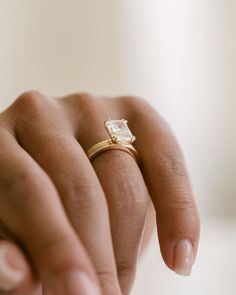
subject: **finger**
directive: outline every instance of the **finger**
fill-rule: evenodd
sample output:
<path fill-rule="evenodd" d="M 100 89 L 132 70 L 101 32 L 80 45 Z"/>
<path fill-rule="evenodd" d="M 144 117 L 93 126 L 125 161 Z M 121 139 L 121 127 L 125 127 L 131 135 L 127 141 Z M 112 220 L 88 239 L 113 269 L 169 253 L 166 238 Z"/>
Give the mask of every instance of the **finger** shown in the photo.
<path fill-rule="evenodd" d="M 102 153 L 93 160 L 93 164 L 105 192 L 108 201 L 112 234 L 118 274 L 121 287 L 123 294 L 129 294 L 133 284 L 136 272 L 137 258 L 139 253 L 140 245 L 144 229 L 148 206 L 149 206 L 149 196 L 142 176 L 133 158 L 129 155 L 121 151 L 109 151 L 111 152 Z"/>
<path fill-rule="evenodd" d="M 0 216 L 4 223 L 8 228 L 24 246 L 32 261 L 33 265 L 38 272 L 40 278 L 54 295 L 67 294 L 99 294 L 97 280 L 90 261 L 83 247 L 69 223 L 65 215 L 56 191 L 50 180 L 40 167 L 17 144 L 12 136 L 7 132 L 1 130 L 0 135 Z"/>
<path fill-rule="evenodd" d="M 37 289 L 37 284 L 33 281 L 33 277 L 31 271 L 31 269 L 24 254 L 22 253 L 21 249 L 12 242 L 3 240 L 0 240 L 0 294 L 4 294 L 6 292 L 16 292 L 19 294 L 29 294 L 29 292 Z"/>
<path fill-rule="evenodd" d="M 103 153 L 96 157 L 92 163 L 103 187 L 108 202 L 113 243 L 119 280 L 123 294 L 129 294 L 133 284 L 136 268 L 137 259 L 141 240 L 143 233 L 147 211 L 150 201 L 149 195 L 141 173 L 134 159 L 129 155 L 120 151 L 112 151 Z M 79 140 L 85 150 L 102 140 L 106 139 L 108 135 L 104 127 L 104 120 L 108 117 L 117 118 L 121 118 L 122 113 L 111 100 L 100 99 L 87 96 L 86 101 L 90 111 L 85 112 L 84 124 L 80 124 L 79 133 Z M 89 127 L 92 131 L 88 137 L 87 131 Z"/>
<path fill-rule="evenodd" d="M 70 221 L 77 233 L 90 256 L 102 286 L 104 294 L 120 294 L 120 289 L 117 277 L 109 223 L 109 219 L 107 205 L 103 190 L 92 167 L 83 150 L 74 136 L 72 128 L 68 129 L 68 123 L 59 122 L 63 116 L 54 110 L 50 112 L 50 106 L 46 105 L 47 111 L 50 115 L 46 116 L 41 111 L 39 116 L 34 112 L 33 114 L 36 119 L 29 130 L 24 121 L 18 121 L 17 134 L 22 146 L 40 165 L 47 173 L 53 181 L 56 186 Z M 30 115 L 27 120 L 31 120 Z"/>
<path fill-rule="evenodd" d="M 0 222 L 0 294 L 9 294 L 9 292 L 13 295 L 42 295 L 42 288 L 40 282 L 36 280 L 34 275 L 30 264 L 24 252 L 14 239 L 13 234 L 8 231 L 2 222 Z"/>
<path fill-rule="evenodd" d="M 166 263 L 171 269 L 180 274 L 189 275 L 196 255 L 199 237 L 199 217 L 185 165 L 183 157 L 177 142 L 169 128 L 162 118 L 144 101 L 129 98 L 125 100 L 133 111 L 131 123 L 136 136 L 137 136 L 136 146 L 140 153 L 142 158 L 142 170 L 152 198 L 157 214 L 157 222 L 160 245 L 163 257 Z"/>
<path fill-rule="evenodd" d="M 113 242 L 115 253 L 116 262 L 121 289 L 124 294 L 128 294 L 132 286 L 135 274 L 138 253 L 145 222 L 149 200 L 149 196 L 143 178 L 137 165 L 133 158 L 123 152 L 114 150 L 109 152 L 103 153 L 96 157 L 92 163 L 103 187 L 108 202 L 109 208 Z M 101 105 L 99 100 L 89 102 L 94 105 L 94 109 L 100 109 L 99 115 L 93 116 L 87 116 L 86 124 L 80 126 L 80 141 L 86 150 L 98 142 L 106 139 L 108 135 L 104 127 L 104 121 L 107 116 L 116 118 L 121 116 L 114 107 L 109 108 L 105 105 Z M 86 137 L 86 130 L 88 126 L 95 131 Z"/>

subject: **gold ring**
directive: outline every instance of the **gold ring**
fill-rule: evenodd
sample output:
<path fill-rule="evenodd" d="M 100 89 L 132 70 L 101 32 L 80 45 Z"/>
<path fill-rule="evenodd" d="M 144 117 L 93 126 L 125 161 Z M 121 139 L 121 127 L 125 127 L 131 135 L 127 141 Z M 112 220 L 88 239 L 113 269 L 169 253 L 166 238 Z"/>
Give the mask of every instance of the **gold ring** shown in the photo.
<path fill-rule="evenodd" d="M 92 146 L 86 153 L 90 161 L 92 160 L 101 153 L 102 153 L 109 150 L 120 150 L 125 152 L 129 154 L 139 163 L 140 161 L 139 153 L 138 152 L 132 144 L 135 140 L 136 139 L 129 129 L 127 120 L 121 119 L 123 120 L 114 120 L 108 119 L 110 120 L 105 121 L 104 126 L 110 137 L 110 139 L 107 139 L 100 142 Z"/>

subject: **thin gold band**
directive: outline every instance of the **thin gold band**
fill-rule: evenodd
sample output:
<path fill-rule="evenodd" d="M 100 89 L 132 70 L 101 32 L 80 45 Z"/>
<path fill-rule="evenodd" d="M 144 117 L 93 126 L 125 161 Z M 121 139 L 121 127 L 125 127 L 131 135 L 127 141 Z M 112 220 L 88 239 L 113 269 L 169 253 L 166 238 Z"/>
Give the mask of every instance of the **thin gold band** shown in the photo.
<path fill-rule="evenodd" d="M 102 153 L 109 150 L 120 150 L 125 152 L 129 154 L 138 162 L 140 161 L 139 154 L 137 150 L 135 149 L 133 145 L 129 144 L 124 144 L 114 143 L 110 140 L 112 139 L 107 139 L 96 144 L 89 149 L 86 153 L 90 161 L 92 160 L 101 153 Z"/>

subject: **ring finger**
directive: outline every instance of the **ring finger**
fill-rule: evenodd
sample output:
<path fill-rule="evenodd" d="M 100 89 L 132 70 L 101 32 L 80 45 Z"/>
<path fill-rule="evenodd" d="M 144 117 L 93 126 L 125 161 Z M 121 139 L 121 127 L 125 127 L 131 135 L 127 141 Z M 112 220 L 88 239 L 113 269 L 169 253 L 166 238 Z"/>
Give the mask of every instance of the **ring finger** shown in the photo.
<path fill-rule="evenodd" d="M 122 151 L 116 150 L 112 150 L 100 154 L 92 160 L 92 164 L 97 174 L 106 196 L 109 208 L 111 226 L 113 243 L 119 280 L 123 294 L 129 294 L 134 279 L 138 254 L 145 223 L 148 208 L 150 204 L 150 198 L 140 170 L 134 159 L 128 154 Z M 80 124 L 79 133 L 79 140 L 85 150 L 97 143 L 109 137 L 104 127 L 104 120 L 110 117 L 115 118 L 123 118 L 122 111 L 115 105 L 116 101 L 112 100 L 93 99 L 89 96 L 87 103 L 90 104 L 90 109 L 94 110 L 90 116 L 88 112 L 83 119 L 85 124 Z M 88 127 L 91 131 L 89 137 L 87 133 Z M 98 108 L 100 112 L 96 112 L 96 116 L 93 115 Z"/>

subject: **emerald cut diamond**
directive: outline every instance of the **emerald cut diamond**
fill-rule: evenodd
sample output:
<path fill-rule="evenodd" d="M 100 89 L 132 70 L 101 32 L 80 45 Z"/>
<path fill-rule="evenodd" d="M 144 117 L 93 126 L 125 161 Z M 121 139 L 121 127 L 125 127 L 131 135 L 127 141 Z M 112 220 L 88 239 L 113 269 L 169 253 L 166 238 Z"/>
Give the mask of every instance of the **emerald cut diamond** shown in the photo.
<path fill-rule="evenodd" d="M 135 138 L 131 132 L 129 128 L 126 120 L 122 119 L 123 120 L 107 120 L 105 123 L 105 127 L 112 141 L 112 142 L 120 144 L 131 144 L 134 142 Z"/>

